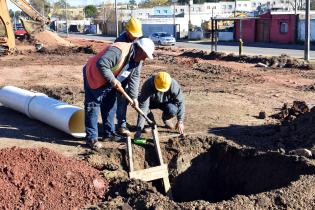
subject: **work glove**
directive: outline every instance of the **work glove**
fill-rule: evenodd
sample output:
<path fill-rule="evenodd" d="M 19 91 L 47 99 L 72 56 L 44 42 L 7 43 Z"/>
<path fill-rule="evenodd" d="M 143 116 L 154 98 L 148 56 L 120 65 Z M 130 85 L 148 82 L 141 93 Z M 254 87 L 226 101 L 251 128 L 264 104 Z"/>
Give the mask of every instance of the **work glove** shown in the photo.
<path fill-rule="evenodd" d="M 184 133 L 184 123 L 182 121 L 178 121 L 175 128 L 178 129 L 179 132 L 182 136 Z"/>

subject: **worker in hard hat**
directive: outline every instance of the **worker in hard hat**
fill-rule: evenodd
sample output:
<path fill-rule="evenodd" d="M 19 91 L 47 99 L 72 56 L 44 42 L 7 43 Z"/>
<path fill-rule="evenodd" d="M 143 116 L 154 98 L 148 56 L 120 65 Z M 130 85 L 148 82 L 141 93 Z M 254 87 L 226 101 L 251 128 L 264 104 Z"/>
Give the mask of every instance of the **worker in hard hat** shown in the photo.
<path fill-rule="evenodd" d="M 129 94 L 133 101 L 135 106 L 139 105 L 137 103 L 141 67 L 139 67 L 146 58 L 152 59 L 155 46 L 151 39 L 146 38 L 142 38 L 133 43 L 118 42 L 106 47 L 96 55 L 90 58 L 85 66 L 83 71 L 84 79 L 85 101 L 84 100 L 85 116 L 86 138 L 88 146 L 93 149 L 101 148 L 102 144 L 98 140 L 98 114 L 100 108 L 103 125 L 103 139 L 114 140 L 118 140 L 121 138 L 116 134 L 114 122 L 116 99 L 116 89 L 120 87 L 122 82 L 127 82 L 129 89 Z"/>
<path fill-rule="evenodd" d="M 171 78 L 171 76 L 166 72 L 158 72 L 157 74 L 152 76 L 145 81 L 141 89 L 141 93 L 138 99 L 139 101 L 139 106 L 144 113 L 148 115 L 148 117 L 155 121 L 152 112 L 148 110 L 157 109 L 162 110 L 162 119 L 166 127 L 173 129 L 177 128 L 180 134 L 184 134 L 184 120 L 185 112 L 184 97 L 180 86 L 176 80 Z M 134 138 L 141 138 L 141 133 L 144 127 L 145 121 L 144 117 L 138 114 L 137 126 L 137 130 Z M 177 122 L 176 126 L 173 125 L 172 120 L 173 117 L 177 117 Z"/>
<path fill-rule="evenodd" d="M 142 26 L 141 21 L 133 17 L 131 17 L 131 19 L 127 22 L 125 27 L 125 31 L 122 33 L 120 35 L 115 41 L 116 42 L 132 42 L 139 38 L 143 36 L 142 30 Z"/>
<path fill-rule="evenodd" d="M 125 31 L 114 41 L 117 42 L 126 42 L 128 43 L 136 41 L 139 37 L 142 37 L 142 26 L 141 22 L 137 19 L 133 17 L 131 17 L 131 18 L 127 23 L 125 29 Z M 128 104 L 125 98 L 119 93 L 117 93 L 117 108 L 116 112 L 117 124 L 117 130 L 118 134 L 126 136 L 128 136 L 131 134 L 128 128 L 127 127 L 126 119 L 127 105 Z M 125 81 L 124 83 L 122 83 L 123 88 L 125 88 L 127 92 L 129 92 L 129 88 L 126 83 Z M 141 66 L 143 65 L 139 65 L 139 69 Z"/>

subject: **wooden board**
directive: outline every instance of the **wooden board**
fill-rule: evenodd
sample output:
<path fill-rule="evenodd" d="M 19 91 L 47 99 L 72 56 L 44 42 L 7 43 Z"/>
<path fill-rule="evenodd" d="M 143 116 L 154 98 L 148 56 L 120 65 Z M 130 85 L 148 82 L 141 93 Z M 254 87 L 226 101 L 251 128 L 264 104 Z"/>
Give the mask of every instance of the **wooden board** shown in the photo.
<path fill-rule="evenodd" d="M 151 181 L 153 180 L 167 178 L 168 180 L 168 168 L 166 164 L 164 164 L 159 166 L 153 167 L 146 169 L 134 171 L 131 171 L 129 174 L 130 178 L 139 179 L 143 181 Z"/>

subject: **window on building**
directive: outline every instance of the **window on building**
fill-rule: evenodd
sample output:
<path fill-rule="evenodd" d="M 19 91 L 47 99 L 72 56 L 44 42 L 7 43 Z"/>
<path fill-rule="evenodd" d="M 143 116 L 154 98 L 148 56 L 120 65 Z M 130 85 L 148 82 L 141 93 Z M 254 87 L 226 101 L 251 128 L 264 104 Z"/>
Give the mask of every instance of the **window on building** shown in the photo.
<path fill-rule="evenodd" d="M 285 34 L 288 33 L 288 23 L 286 22 L 280 22 L 280 33 L 281 33 Z"/>
<path fill-rule="evenodd" d="M 139 13 L 139 15 L 142 15 L 142 13 Z"/>
<path fill-rule="evenodd" d="M 216 9 L 216 6 L 213 6 L 213 9 Z"/>
<path fill-rule="evenodd" d="M 252 5 L 253 5 L 254 8 L 256 5 L 255 1 Z"/>
<path fill-rule="evenodd" d="M 277 2 L 273 1 L 273 5 L 276 5 L 276 3 Z"/>
<path fill-rule="evenodd" d="M 228 8 L 231 9 L 232 9 L 232 5 L 229 5 Z"/>
<path fill-rule="evenodd" d="M 207 6 L 207 9 L 211 9 L 211 7 L 209 6 Z"/>
<path fill-rule="evenodd" d="M 226 9 L 226 5 L 222 5 L 222 8 L 225 9 Z"/>
<path fill-rule="evenodd" d="M 201 8 L 199 7 L 198 6 L 197 11 L 201 11 Z"/>
<path fill-rule="evenodd" d="M 164 13 L 167 14 L 167 10 L 164 10 Z"/>
<path fill-rule="evenodd" d="M 148 13 L 147 13 L 146 12 L 147 16 L 151 15 Z"/>
<path fill-rule="evenodd" d="M 244 7 L 247 7 L 247 4 L 244 4 Z"/>
<path fill-rule="evenodd" d="M 180 9 L 181 12 L 184 12 L 184 9 Z"/>
<path fill-rule="evenodd" d="M 238 7 L 241 7 L 241 4 L 237 4 Z"/>
<path fill-rule="evenodd" d="M 176 8 L 175 10 L 176 14 L 178 11 Z"/>
<path fill-rule="evenodd" d="M 160 10 L 156 10 L 158 11 L 156 12 L 160 14 Z"/>
<path fill-rule="evenodd" d="M 194 7 L 192 7 L 192 11 L 194 11 Z"/>

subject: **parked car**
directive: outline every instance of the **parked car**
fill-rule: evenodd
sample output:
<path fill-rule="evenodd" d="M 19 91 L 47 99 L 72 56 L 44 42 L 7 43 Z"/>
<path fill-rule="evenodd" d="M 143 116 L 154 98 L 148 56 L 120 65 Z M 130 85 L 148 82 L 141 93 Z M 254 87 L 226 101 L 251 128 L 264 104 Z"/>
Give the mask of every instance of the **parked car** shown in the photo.
<path fill-rule="evenodd" d="M 21 39 L 25 38 L 26 34 L 27 36 L 27 33 L 23 27 L 22 24 L 16 24 L 14 27 L 14 31 L 16 39 L 17 38 L 23 38 Z"/>
<path fill-rule="evenodd" d="M 166 32 L 157 32 L 152 34 L 148 37 L 155 43 L 161 45 L 175 45 L 176 41 L 174 37 L 170 34 Z"/>

